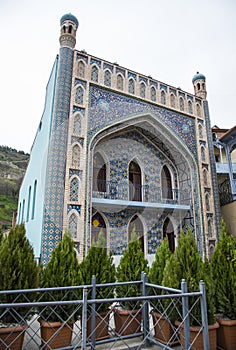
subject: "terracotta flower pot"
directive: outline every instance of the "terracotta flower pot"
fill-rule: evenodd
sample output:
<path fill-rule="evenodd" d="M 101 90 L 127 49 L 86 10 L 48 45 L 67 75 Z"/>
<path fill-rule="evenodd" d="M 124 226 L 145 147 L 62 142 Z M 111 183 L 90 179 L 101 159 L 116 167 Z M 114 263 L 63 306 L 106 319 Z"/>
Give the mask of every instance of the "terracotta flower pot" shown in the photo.
<path fill-rule="evenodd" d="M 10 349 L 13 350 L 21 350 L 23 345 L 25 330 L 27 326 L 28 325 L 24 325 L 20 326 L 4 327 L 0 328 L 0 350 Z"/>
<path fill-rule="evenodd" d="M 226 350 L 235 350 L 236 348 L 236 320 L 227 320 L 217 319 L 217 320 L 219 324 L 219 328 L 217 330 L 217 345 L 219 349 Z"/>
<path fill-rule="evenodd" d="M 139 310 L 123 310 L 115 309 L 114 314 L 115 327 L 116 333 L 122 336 L 125 335 L 133 334 L 141 332 L 141 330 L 142 312 Z"/>
<path fill-rule="evenodd" d="M 191 326 L 190 329 L 190 341 L 192 345 L 192 348 L 195 349 L 199 350 L 204 349 L 203 337 L 202 330 L 200 332 L 201 327 L 197 326 Z M 208 325 L 209 340 L 210 348 L 209 350 L 216 350 L 217 346 L 217 333 L 216 333 L 219 326 L 218 322 L 217 322 L 213 325 Z M 181 325 L 179 330 L 180 338 L 180 342 L 182 347 L 185 348 L 185 342 L 184 329 L 183 325 Z M 180 326 L 180 323 L 176 321 L 176 325 Z"/>
<path fill-rule="evenodd" d="M 72 345 L 71 344 L 73 328 L 73 323 L 68 323 L 70 324 L 59 322 L 47 322 L 41 319 L 37 320 L 39 321 L 41 328 L 41 336 L 42 342 L 41 346 L 42 346 L 44 350 L 47 350 L 61 348 Z"/>
<path fill-rule="evenodd" d="M 159 341 L 164 344 L 173 345 L 178 344 L 178 340 L 176 334 L 175 336 L 174 326 L 167 318 L 156 312 L 152 311 L 151 312 L 153 319 L 153 324 L 155 332 L 155 338 Z"/>
<path fill-rule="evenodd" d="M 105 339 L 109 337 L 108 331 L 109 325 L 110 310 L 109 312 L 105 312 L 97 314 L 95 318 L 95 338 L 98 340 Z M 87 321 L 87 337 L 90 341 L 91 339 L 92 327 L 92 323 L 91 316 L 90 316 Z"/>

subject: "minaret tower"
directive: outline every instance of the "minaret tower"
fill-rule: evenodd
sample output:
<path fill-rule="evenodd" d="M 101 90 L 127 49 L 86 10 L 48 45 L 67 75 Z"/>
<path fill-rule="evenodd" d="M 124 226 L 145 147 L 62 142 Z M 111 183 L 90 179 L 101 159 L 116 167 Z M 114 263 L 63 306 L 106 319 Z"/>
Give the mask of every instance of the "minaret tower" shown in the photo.
<path fill-rule="evenodd" d="M 67 14 L 63 16 L 62 17 L 60 21 L 61 29 L 61 34 L 59 39 L 61 47 L 67 47 L 72 49 L 75 47 L 76 41 L 76 32 L 79 24 L 77 18 L 71 14 Z"/>
<path fill-rule="evenodd" d="M 78 20 L 71 14 L 65 14 L 60 21 L 61 28 L 60 37 L 60 50 L 58 58 L 58 64 L 57 75 L 55 85 L 55 93 L 53 113 L 51 119 L 51 133 L 48 152 L 48 161 L 46 177 L 44 206 L 43 229 L 41 247 L 41 264 L 46 265 L 50 259 L 53 250 L 62 238 L 63 216 L 64 197 L 66 160 L 67 156 L 68 126 L 69 120 L 73 66 L 74 49 L 76 41 L 76 31 L 78 27 Z"/>
<path fill-rule="evenodd" d="M 205 81 L 206 79 L 204 75 L 197 72 L 194 76 L 192 80 L 192 82 L 194 86 L 194 91 L 196 96 L 201 98 L 205 101 L 207 96 L 206 85 Z"/>

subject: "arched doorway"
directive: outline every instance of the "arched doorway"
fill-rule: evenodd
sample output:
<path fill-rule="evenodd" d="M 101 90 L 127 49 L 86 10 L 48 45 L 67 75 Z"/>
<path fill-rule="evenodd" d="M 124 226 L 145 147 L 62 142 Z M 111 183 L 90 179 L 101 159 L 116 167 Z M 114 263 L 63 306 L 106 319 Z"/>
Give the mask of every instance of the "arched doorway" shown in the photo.
<path fill-rule="evenodd" d="M 96 153 L 94 157 L 93 176 L 93 190 L 95 191 L 102 192 L 106 192 L 106 164 L 103 158 L 100 154 L 101 153 Z"/>
<path fill-rule="evenodd" d="M 163 238 L 167 237 L 168 239 L 169 245 L 169 249 L 170 247 L 171 252 L 174 252 L 175 248 L 175 241 L 174 228 L 172 223 L 170 219 L 168 218 L 166 218 L 163 225 Z"/>
<path fill-rule="evenodd" d="M 91 228 L 92 226 L 91 233 L 91 240 L 92 246 L 94 243 L 95 245 L 98 240 L 98 236 L 101 231 L 103 232 L 105 239 L 107 242 L 106 231 L 106 226 L 105 222 L 103 218 L 99 212 L 97 212 L 93 215 L 92 219 L 92 223 Z"/>
<path fill-rule="evenodd" d="M 167 166 L 165 164 L 162 169 L 161 175 L 162 191 L 162 198 L 167 199 L 173 199 L 172 184 L 171 174 Z"/>
<path fill-rule="evenodd" d="M 139 166 L 136 161 L 131 161 L 129 165 L 129 200 L 134 201 L 142 201 L 142 195 L 141 176 L 141 170 Z"/>
<path fill-rule="evenodd" d="M 144 231 L 142 222 L 138 216 L 136 214 L 131 220 L 129 224 L 128 231 L 128 240 L 130 241 L 132 237 L 132 233 L 135 228 L 135 230 L 136 234 L 139 238 L 142 251 L 144 251 Z"/>

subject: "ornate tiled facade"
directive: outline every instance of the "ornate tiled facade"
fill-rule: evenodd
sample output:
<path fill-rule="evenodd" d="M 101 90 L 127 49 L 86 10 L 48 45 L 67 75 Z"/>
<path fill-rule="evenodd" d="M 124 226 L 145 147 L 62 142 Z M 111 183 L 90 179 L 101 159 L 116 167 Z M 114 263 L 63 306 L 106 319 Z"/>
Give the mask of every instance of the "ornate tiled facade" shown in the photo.
<path fill-rule="evenodd" d="M 51 117 L 51 128 L 48 153 L 45 191 L 41 254 L 41 260 L 45 265 L 50 258 L 51 253 L 66 229 L 71 229 L 79 259 L 83 259 L 100 229 L 105 232 L 107 249 L 112 251 L 117 259 L 123 254 L 127 246 L 132 225 L 137 227 L 145 254 L 151 262 L 157 247 L 166 234 L 173 250 L 178 243 L 180 230 L 189 226 L 193 230 L 199 250 L 203 256 L 208 255 L 218 238 L 219 212 L 218 201 L 214 194 L 216 190 L 216 179 L 210 128 L 210 122 L 206 94 L 205 77 L 198 73 L 193 80 L 195 94 L 189 93 L 139 73 L 74 49 L 78 22 L 75 17 L 69 14 L 62 17 L 58 74 L 56 78 L 54 108 Z"/>

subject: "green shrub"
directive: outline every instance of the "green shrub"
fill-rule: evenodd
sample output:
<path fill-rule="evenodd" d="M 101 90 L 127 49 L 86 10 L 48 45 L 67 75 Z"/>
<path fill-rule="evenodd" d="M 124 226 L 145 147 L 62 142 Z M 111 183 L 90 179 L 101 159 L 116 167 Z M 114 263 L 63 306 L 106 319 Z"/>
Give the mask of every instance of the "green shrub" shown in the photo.
<path fill-rule="evenodd" d="M 236 243 L 232 235 L 227 234 L 227 230 L 224 221 L 222 221 L 221 226 L 220 239 L 212 256 L 211 263 L 213 274 L 213 278 L 215 286 L 216 312 L 221 314 L 225 317 L 235 320 L 236 318 Z"/>
<path fill-rule="evenodd" d="M 135 228 L 132 233 L 131 239 L 126 250 L 120 260 L 120 262 L 117 268 L 116 276 L 118 282 L 140 281 L 141 277 L 141 273 L 144 272 L 148 273 L 148 263 L 141 248 L 139 237 L 136 235 Z M 129 297 L 136 297 L 141 295 L 141 289 L 140 285 L 133 284 L 131 285 L 126 285 L 118 286 L 116 290 L 117 294 L 117 297 L 121 298 L 126 296 Z M 123 303 L 123 307 L 127 309 L 132 309 L 136 307 L 137 301 L 131 302 Z"/>
<path fill-rule="evenodd" d="M 64 233 L 62 240 L 53 251 L 51 259 L 45 268 L 41 273 L 41 287 L 44 288 L 62 287 L 73 286 L 77 286 L 81 285 L 81 275 L 79 265 L 74 247 L 74 243 L 68 231 Z M 54 321 L 67 320 L 69 315 L 73 313 L 75 306 L 71 305 L 66 306 L 59 306 L 51 308 L 49 307 L 43 309 L 42 316 L 46 321 Z M 42 300 L 47 301 L 80 300 L 82 297 L 82 290 L 73 291 L 57 290 L 45 294 Z M 72 320 L 77 315 L 73 315 Z"/>

